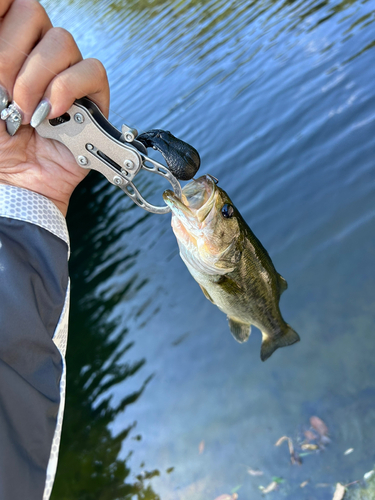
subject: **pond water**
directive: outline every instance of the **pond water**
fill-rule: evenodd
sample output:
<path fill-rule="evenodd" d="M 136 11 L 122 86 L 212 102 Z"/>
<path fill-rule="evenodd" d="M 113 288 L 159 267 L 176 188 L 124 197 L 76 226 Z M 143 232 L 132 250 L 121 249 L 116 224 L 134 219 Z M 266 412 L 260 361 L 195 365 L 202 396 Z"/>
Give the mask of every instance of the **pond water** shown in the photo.
<path fill-rule="evenodd" d="M 283 316 L 301 336 L 301 343 L 277 351 L 265 364 L 260 361 L 261 334 L 255 327 L 249 341 L 241 346 L 232 339 L 225 316 L 206 299 L 180 259 L 168 215 L 152 215 L 133 205 L 129 198 L 98 175 L 91 174 L 74 194 L 68 217 L 72 243 L 71 269 L 72 297 L 68 354 L 68 389 L 60 458 L 53 498 L 57 500 L 111 500 L 120 499 L 213 500 L 219 495 L 237 492 L 239 500 L 262 498 L 259 488 L 280 477 L 279 489 L 269 494 L 272 499 L 331 500 L 336 481 L 345 484 L 358 479 L 375 466 L 375 179 L 375 62 L 374 1 L 210 0 L 42 1 L 55 24 L 72 31 L 85 57 L 98 57 L 107 67 L 111 89 L 110 121 L 119 128 L 124 121 L 142 131 L 162 127 L 195 146 L 202 158 L 201 172 L 217 177 L 290 285 L 280 301 Z M 331 441 L 324 450 L 305 452 L 302 465 L 291 465 L 287 444 L 274 445 L 283 434 L 292 438 L 297 450 L 313 414 L 328 425 Z M 163 180 L 147 174 L 139 186 L 145 195 L 162 197 Z M 261 471 L 264 475 L 250 475 L 249 469 Z"/>

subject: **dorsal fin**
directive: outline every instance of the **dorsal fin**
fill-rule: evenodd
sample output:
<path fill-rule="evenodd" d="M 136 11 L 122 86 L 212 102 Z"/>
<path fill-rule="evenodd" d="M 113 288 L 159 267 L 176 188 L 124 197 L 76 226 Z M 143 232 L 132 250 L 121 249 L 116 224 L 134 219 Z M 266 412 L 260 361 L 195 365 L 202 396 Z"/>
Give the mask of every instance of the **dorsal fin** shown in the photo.
<path fill-rule="evenodd" d="M 287 281 L 279 274 L 277 274 L 278 279 L 278 283 L 280 295 L 285 291 L 288 287 Z"/>
<path fill-rule="evenodd" d="M 228 321 L 230 330 L 233 336 L 238 342 L 242 343 L 248 340 L 249 337 L 251 332 L 251 324 L 246 324 L 238 321 L 228 316 Z"/>

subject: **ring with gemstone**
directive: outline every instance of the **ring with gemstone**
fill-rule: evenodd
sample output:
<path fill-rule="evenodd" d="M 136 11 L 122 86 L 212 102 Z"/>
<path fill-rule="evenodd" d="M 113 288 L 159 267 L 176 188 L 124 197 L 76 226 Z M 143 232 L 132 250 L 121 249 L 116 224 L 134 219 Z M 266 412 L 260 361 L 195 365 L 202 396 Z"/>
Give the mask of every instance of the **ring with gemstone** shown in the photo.
<path fill-rule="evenodd" d="M 12 102 L 9 106 L 1 111 L 0 118 L 6 122 L 7 128 L 8 133 L 13 136 L 21 125 L 22 115 L 17 106 Z"/>

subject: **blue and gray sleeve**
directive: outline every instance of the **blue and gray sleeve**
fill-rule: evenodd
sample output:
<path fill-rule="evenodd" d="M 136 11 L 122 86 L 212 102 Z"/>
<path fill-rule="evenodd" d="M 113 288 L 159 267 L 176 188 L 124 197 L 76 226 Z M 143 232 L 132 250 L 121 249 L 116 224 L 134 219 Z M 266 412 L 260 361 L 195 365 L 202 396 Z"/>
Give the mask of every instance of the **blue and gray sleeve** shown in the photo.
<path fill-rule="evenodd" d="M 11 186 L 0 185 L 0 500 L 49 500 L 56 469 L 64 405 L 65 383 L 65 363 L 64 359 L 66 347 L 69 303 L 69 283 L 68 272 L 69 240 L 65 219 L 53 203 L 46 198 L 33 192 Z"/>

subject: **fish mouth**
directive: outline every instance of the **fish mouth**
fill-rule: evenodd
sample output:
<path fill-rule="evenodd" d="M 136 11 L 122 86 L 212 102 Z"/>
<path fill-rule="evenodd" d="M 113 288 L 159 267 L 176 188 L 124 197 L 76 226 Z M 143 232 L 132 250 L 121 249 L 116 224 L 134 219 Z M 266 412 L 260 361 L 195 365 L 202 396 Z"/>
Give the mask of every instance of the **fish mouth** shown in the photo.
<path fill-rule="evenodd" d="M 190 270 L 194 270 L 209 275 L 222 275 L 232 271 L 233 267 L 224 266 L 217 264 L 228 249 L 222 250 L 217 248 L 218 239 L 215 235 L 215 224 L 211 224 L 217 216 L 217 211 L 215 207 L 219 188 L 216 187 L 217 180 L 208 174 L 192 181 L 183 188 L 181 199 L 176 196 L 174 192 L 168 190 L 163 193 L 163 198 L 166 204 L 172 209 L 172 227 L 178 242 L 181 257 Z"/>
<path fill-rule="evenodd" d="M 171 209 L 173 214 L 177 216 L 182 222 L 182 220 L 186 222 L 188 226 L 199 224 L 200 225 L 204 222 L 213 207 L 216 188 L 216 180 L 211 176 L 209 174 L 202 176 L 196 180 L 194 179 L 182 188 L 182 195 L 181 199 L 176 196 L 174 192 L 168 190 L 163 193 L 163 198 L 165 202 Z"/>

